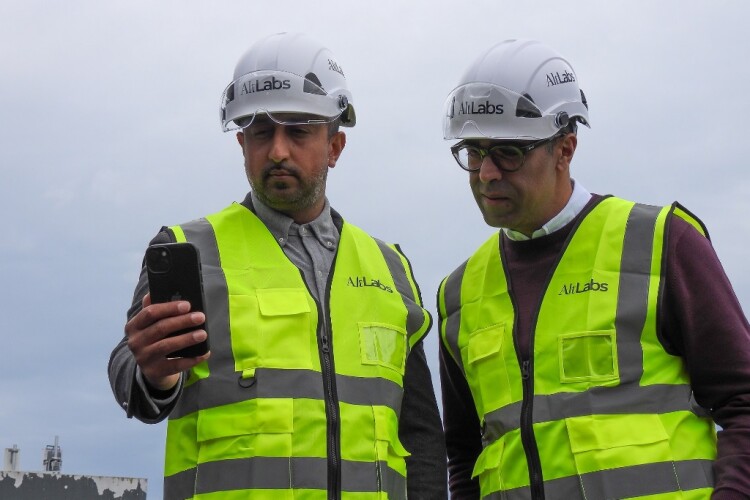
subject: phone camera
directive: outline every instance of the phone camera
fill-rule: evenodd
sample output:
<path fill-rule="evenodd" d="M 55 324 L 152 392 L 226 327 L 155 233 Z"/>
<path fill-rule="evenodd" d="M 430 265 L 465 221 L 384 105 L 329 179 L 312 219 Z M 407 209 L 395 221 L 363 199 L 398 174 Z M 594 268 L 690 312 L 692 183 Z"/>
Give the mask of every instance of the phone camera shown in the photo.
<path fill-rule="evenodd" d="M 146 253 L 146 263 L 149 270 L 154 273 L 166 273 L 170 268 L 170 264 L 171 260 L 169 251 L 165 248 L 161 247 L 149 247 Z"/>

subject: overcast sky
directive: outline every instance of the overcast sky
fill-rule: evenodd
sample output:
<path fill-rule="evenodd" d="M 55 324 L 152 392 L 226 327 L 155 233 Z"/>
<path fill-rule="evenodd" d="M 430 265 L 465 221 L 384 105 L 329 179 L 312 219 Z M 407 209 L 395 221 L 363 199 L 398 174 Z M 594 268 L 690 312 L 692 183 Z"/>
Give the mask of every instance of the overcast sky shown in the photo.
<path fill-rule="evenodd" d="M 383 240 L 398 242 L 411 260 L 427 306 L 433 313 L 437 284 L 490 235 L 470 194 L 466 174 L 456 166 L 442 137 L 442 104 L 468 64 L 484 49 L 505 38 L 537 38 L 551 45 L 569 59 L 588 98 L 592 128 L 581 130 L 571 173 L 591 191 L 659 205 L 678 200 L 706 222 L 716 249 L 746 311 L 750 302 L 750 278 L 746 259 L 750 186 L 745 148 L 750 114 L 747 26 L 750 4 L 743 1 L 444 1 L 200 1 L 1 0 L 0 15 L 0 210 L 4 215 L 0 240 L 0 333 L 4 342 L 0 364 L 0 449 L 18 444 L 22 470 L 40 470 L 42 449 L 59 434 L 65 473 L 149 478 L 149 499 L 160 499 L 165 427 L 127 420 L 110 393 L 106 370 L 109 353 L 120 338 L 145 247 L 158 228 L 210 214 L 243 197 L 248 189 L 238 144 L 219 127 L 219 101 L 239 56 L 258 38 L 280 31 L 305 31 L 332 49 L 347 75 L 358 120 L 339 163 L 329 177 L 329 200 L 345 218 Z M 437 390 L 437 329 L 433 327 L 426 345 Z"/>

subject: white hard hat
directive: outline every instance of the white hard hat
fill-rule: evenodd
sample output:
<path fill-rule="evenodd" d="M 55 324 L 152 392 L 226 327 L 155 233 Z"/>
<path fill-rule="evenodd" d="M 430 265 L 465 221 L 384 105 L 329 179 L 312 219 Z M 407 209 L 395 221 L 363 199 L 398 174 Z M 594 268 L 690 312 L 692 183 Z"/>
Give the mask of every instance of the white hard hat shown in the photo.
<path fill-rule="evenodd" d="M 446 101 L 444 121 L 444 139 L 484 138 L 518 140 L 534 140 L 549 138 L 574 119 L 589 127 L 588 108 L 585 97 L 578 84 L 578 78 L 569 62 L 549 47 L 537 41 L 519 39 L 500 42 L 486 51 L 470 66 Z"/>
<path fill-rule="evenodd" d="M 266 37 L 255 43 L 240 59 L 236 66 L 233 79 L 222 95 L 220 114 L 223 130 L 228 131 L 249 125 L 257 114 L 265 114 L 278 123 L 287 123 L 284 115 L 295 114 L 295 123 L 299 123 L 299 114 L 310 115 L 309 123 L 329 123 L 339 118 L 343 126 L 354 126 L 356 119 L 344 73 L 332 52 L 305 34 L 297 33 L 278 33 Z"/>

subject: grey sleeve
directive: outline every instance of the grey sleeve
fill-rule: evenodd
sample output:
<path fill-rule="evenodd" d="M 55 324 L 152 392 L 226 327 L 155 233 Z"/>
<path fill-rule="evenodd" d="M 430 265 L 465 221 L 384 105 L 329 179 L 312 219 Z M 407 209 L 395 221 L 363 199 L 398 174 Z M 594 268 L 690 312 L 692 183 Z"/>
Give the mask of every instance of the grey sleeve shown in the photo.
<path fill-rule="evenodd" d="M 116 401 L 126 412 L 128 418 L 134 417 L 146 423 L 158 423 L 167 417 L 178 400 L 182 387 L 182 381 L 171 391 L 150 394 L 140 375 L 136 362 L 127 344 L 127 338 L 123 337 L 111 353 L 108 368 L 109 381 Z M 134 293 L 132 303 L 127 313 L 127 321 L 135 316 L 141 309 L 142 300 L 148 291 L 148 283 L 146 269 L 143 265 Z M 150 244 L 171 242 L 172 238 L 167 231 L 161 231 L 156 237 L 152 239 Z"/>

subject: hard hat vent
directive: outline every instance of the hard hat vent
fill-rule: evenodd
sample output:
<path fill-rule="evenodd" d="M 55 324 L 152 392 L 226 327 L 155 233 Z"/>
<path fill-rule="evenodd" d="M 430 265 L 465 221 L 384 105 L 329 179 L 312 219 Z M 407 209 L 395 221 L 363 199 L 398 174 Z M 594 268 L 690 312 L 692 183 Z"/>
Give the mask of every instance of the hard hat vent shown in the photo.
<path fill-rule="evenodd" d="M 316 74 L 312 72 L 305 75 L 305 80 L 303 90 L 304 93 L 314 94 L 321 95 L 326 95 L 325 90 Z"/>
<path fill-rule="evenodd" d="M 516 108 L 516 116 L 526 118 L 540 118 L 542 115 L 539 109 L 535 105 L 533 100 L 529 94 L 525 92 L 519 99 Z"/>

